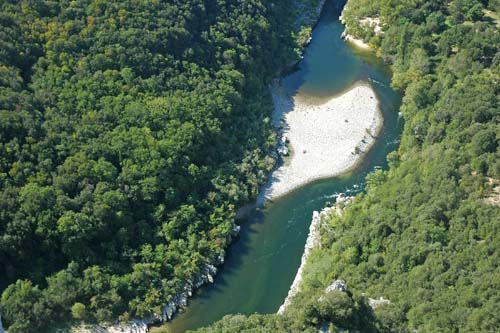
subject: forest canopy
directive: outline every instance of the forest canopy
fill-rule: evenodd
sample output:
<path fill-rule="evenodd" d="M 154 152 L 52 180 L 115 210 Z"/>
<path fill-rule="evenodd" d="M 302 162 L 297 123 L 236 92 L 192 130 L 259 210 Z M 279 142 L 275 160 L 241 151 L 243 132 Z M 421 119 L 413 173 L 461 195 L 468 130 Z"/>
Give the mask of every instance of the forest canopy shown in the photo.
<path fill-rule="evenodd" d="M 0 264 L 1 313 L 4 324 L 10 333 L 46 332 L 53 323 L 75 320 L 104 323 L 158 314 L 186 282 L 195 278 L 223 255 L 234 226 L 235 208 L 253 198 L 275 162 L 269 155 L 277 140 L 270 124 L 271 100 L 265 86 L 295 55 L 296 44 L 291 32 L 292 16 L 287 1 L 188 0 L 178 1 L 102 1 L 98 0 L 56 1 L 5 1 L 0 6 Z"/>

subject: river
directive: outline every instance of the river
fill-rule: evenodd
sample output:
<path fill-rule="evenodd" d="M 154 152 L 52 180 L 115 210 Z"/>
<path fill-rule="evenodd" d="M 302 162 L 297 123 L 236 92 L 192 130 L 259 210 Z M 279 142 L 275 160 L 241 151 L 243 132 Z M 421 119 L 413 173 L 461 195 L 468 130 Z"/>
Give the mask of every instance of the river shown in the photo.
<path fill-rule="evenodd" d="M 228 314 L 275 313 L 285 298 L 299 266 L 313 211 L 322 209 L 328 202 L 334 202 L 337 194 L 342 192 L 352 195 L 363 190 L 366 175 L 378 168 L 387 168 L 386 155 L 398 147 L 403 122 L 397 117 L 401 97 L 390 88 L 390 69 L 370 52 L 351 48 L 340 38 L 344 28 L 338 19 L 340 12 L 331 1 L 327 1 L 313 34 L 313 38 L 295 72 L 282 79 L 283 85 L 290 91 L 321 99 L 337 95 L 360 80 L 371 84 L 377 94 L 384 119 L 384 126 L 375 144 L 355 170 L 340 177 L 313 182 L 269 204 L 263 210 L 255 209 L 241 222 L 242 228 L 239 238 L 229 247 L 225 263 L 219 271 L 213 284 L 201 288 L 189 302 L 187 309 L 178 315 L 170 322 L 151 331 L 178 333 L 208 325 Z"/>

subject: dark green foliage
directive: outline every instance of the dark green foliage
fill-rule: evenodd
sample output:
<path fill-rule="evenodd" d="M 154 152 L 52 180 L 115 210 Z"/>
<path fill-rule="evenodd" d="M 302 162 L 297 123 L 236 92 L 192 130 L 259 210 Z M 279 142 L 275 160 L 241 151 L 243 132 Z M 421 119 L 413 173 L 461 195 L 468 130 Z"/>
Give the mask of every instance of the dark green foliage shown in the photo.
<path fill-rule="evenodd" d="M 230 315 L 226 316 L 220 321 L 207 328 L 203 328 L 195 331 L 201 333 L 231 333 L 235 332 L 250 333 L 272 333 L 276 332 L 291 333 L 300 332 L 309 333 L 313 333 L 317 332 L 317 329 L 300 325 L 291 320 L 290 318 L 276 315 L 265 315 L 255 314 L 248 317 L 241 315 Z"/>
<path fill-rule="evenodd" d="M 264 86 L 290 59 L 296 46 L 291 37 L 292 12 L 286 1 L 214 1 L 80 1 L 3 1 L 0 6 L 0 264 L 0 289 L 4 290 L 1 306 L 4 323 L 13 332 L 43 332 L 52 322 L 72 319 L 103 322 L 157 314 L 186 281 L 196 276 L 225 249 L 233 226 L 236 207 L 252 199 L 274 163 L 268 155 L 276 140 L 270 124 L 271 99 Z"/>
<path fill-rule="evenodd" d="M 352 321 L 353 313 L 353 309 L 354 305 L 352 300 L 346 293 L 335 290 L 325 294 L 318 302 L 318 309 L 319 315 L 322 319 L 337 323 L 345 328 Z"/>

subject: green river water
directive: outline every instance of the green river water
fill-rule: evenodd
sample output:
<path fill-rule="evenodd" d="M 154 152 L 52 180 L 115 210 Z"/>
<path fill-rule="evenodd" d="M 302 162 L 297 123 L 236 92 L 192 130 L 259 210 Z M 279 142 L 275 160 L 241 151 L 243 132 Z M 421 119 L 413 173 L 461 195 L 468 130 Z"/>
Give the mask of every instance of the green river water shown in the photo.
<path fill-rule="evenodd" d="M 397 117 L 401 97 L 389 87 L 390 69 L 379 59 L 369 52 L 353 49 L 340 38 L 344 28 L 338 20 L 340 10 L 329 0 L 313 33 L 312 43 L 305 49 L 304 58 L 298 65 L 297 71 L 282 79 L 282 83 L 288 90 L 311 97 L 326 98 L 337 95 L 359 81 L 368 82 L 377 92 L 384 119 L 383 129 L 375 144 L 355 170 L 341 177 L 317 181 L 309 184 L 269 204 L 263 209 L 254 209 L 241 223 L 242 228 L 239 238 L 229 247 L 225 263 L 220 269 L 213 284 L 203 286 L 189 302 L 188 307 L 170 322 L 162 326 L 160 331 L 178 333 L 208 325 L 228 314 L 275 313 L 284 300 L 299 266 L 313 212 L 321 209 L 329 202 L 334 202 L 337 194 L 342 192 L 352 195 L 363 190 L 365 176 L 375 168 L 387 168 L 386 155 L 397 148 L 403 122 Z"/>

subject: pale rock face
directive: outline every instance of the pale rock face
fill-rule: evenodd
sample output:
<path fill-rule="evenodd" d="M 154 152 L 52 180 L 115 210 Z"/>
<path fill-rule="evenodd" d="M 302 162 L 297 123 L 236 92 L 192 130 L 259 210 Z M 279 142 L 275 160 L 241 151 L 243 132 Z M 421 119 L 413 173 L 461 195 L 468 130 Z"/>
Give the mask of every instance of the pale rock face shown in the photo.
<path fill-rule="evenodd" d="M 350 197 L 348 197 L 345 193 L 341 193 L 337 196 L 336 201 L 336 203 L 344 203 L 350 199 Z"/>
<path fill-rule="evenodd" d="M 325 290 L 326 294 L 327 293 L 335 290 L 343 292 L 347 292 L 347 285 L 345 281 L 343 280 L 334 280 Z"/>
<path fill-rule="evenodd" d="M 148 329 L 146 321 L 136 320 L 131 322 L 126 325 L 116 324 L 112 326 L 108 327 L 104 327 L 93 325 L 83 325 L 76 328 L 72 330 L 72 332 L 83 333 L 147 333 Z M 66 333 L 66 331 L 60 331 L 57 333 Z"/>
<path fill-rule="evenodd" d="M 126 326 L 127 327 L 118 326 L 114 326 L 109 329 L 109 333 L 147 333 L 148 329 L 147 324 L 143 321 L 135 321 Z"/>
<path fill-rule="evenodd" d="M 241 229 L 241 226 L 238 225 L 234 225 L 233 230 L 232 229 L 233 236 L 234 236 L 238 235 Z"/>
<path fill-rule="evenodd" d="M 390 300 L 386 299 L 385 299 L 382 297 L 381 297 L 378 299 L 369 298 L 369 305 L 374 309 L 379 306 L 389 304 L 391 304 Z"/>
<path fill-rule="evenodd" d="M 366 17 L 360 20 L 360 24 L 364 26 L 367 26 L 373 29 L 373 30 L 376 35 L 380 35 L 382 33 L 382 29 L 380 25 L 380 19 L 377 17 Z"/>
<path fill-rule="evenodd" d="M 347 285 L 345 281 L 343 280 L 334 280 L 324 291 L 325 294 L 332 292 L 332 291 L 347 292 Z M 319 297 L 318 301 L 322 302 L 325 300 L 325 296 L 323 295 Z"/>
<path fill-rule="evenodd" d="M 352 201 L 352 197 L 347 196 L 345 193 L 339 193 L 336 199 L 336 204 L 332 207 L 326 207 L 319 212 L 314 210 L 312 217 L 312 221 L 310 227 L 308 236 L 301 261 L 301 263 L 288 294 L 284 302 L 280 307 L 277 313 L 282 315 L 291 302 L 292 298 L 300 291 L 300 284 L 301 282 L 305 264 L 312 250 L 320 245 L 320 230 L 323 217 L 329 216 L 333 212 L 340 216 L 341 216 L 344 207 Z M 347 286 L 345 281 L 341 280 L 336 280 L 324 291 L 328 292 L 332 290 L 339 290 L 343 292 L 347 292 Z M 343 207 L 339 205 L 343 203 Z M 323 296 L 319 298 L 322 300 Z"/>
<path fill-rule="evenodd" d="M 286 298 L 284 302 L 280 307 L 277 313 L 282 315 L 291 302 L 292 298 L 300 291 L 300 282 L 301 284 L 305 264 L 311 252 L 315 247 L 319 246 L 320 240 L 320 228 L 322 217 L 326 216 L 335 208 L 329 207 L 325 207 L 321 212 L 315 211 L 313 212 L 312 221 L 309 229 L 309 233 L 306 242 L 303 255 L 301 259 L 301 264 L 298 270 L 291 287 Z"/>
<path fill-rule="evenodd" d="M 75 327 L 69 331 L 61 331 L 57 333 L 148 333 L 148 325 L 161 321 L 167 321 L 171 319 L 176 311 L 181 307 L 185 307 L 187 304 L 188 297 L 192 296 L 193 290 L 208 282 L 213 283 L 217 268 L 213 265 L 207 264 L 202 274 L 193 280 L 189 280 L 186 284 L 172 299 L 163 309 L 162 313 L 142 320 L 133 320 L 126 324 L 116 324 L 108 327 L 104 327 L 95 325 L 82 325 L 78 327 Z M 223 261 L 223 254 L 221 254 L 222 258 Z M 4 333 L 2 330 L 0 333 Z"/>
<path fill-rule="evenodd" d="M 223 264 L 225 261 L 224 254 L 220 254 L 217 259 L 219 264 Z"/>
<path fill-rule="evenodd" d="M 282 156 L 287 156 L 289 155 L 289 151 L 288 148 L 284 145 L 280 145 L 277 150 L 278 154 Z"/>

